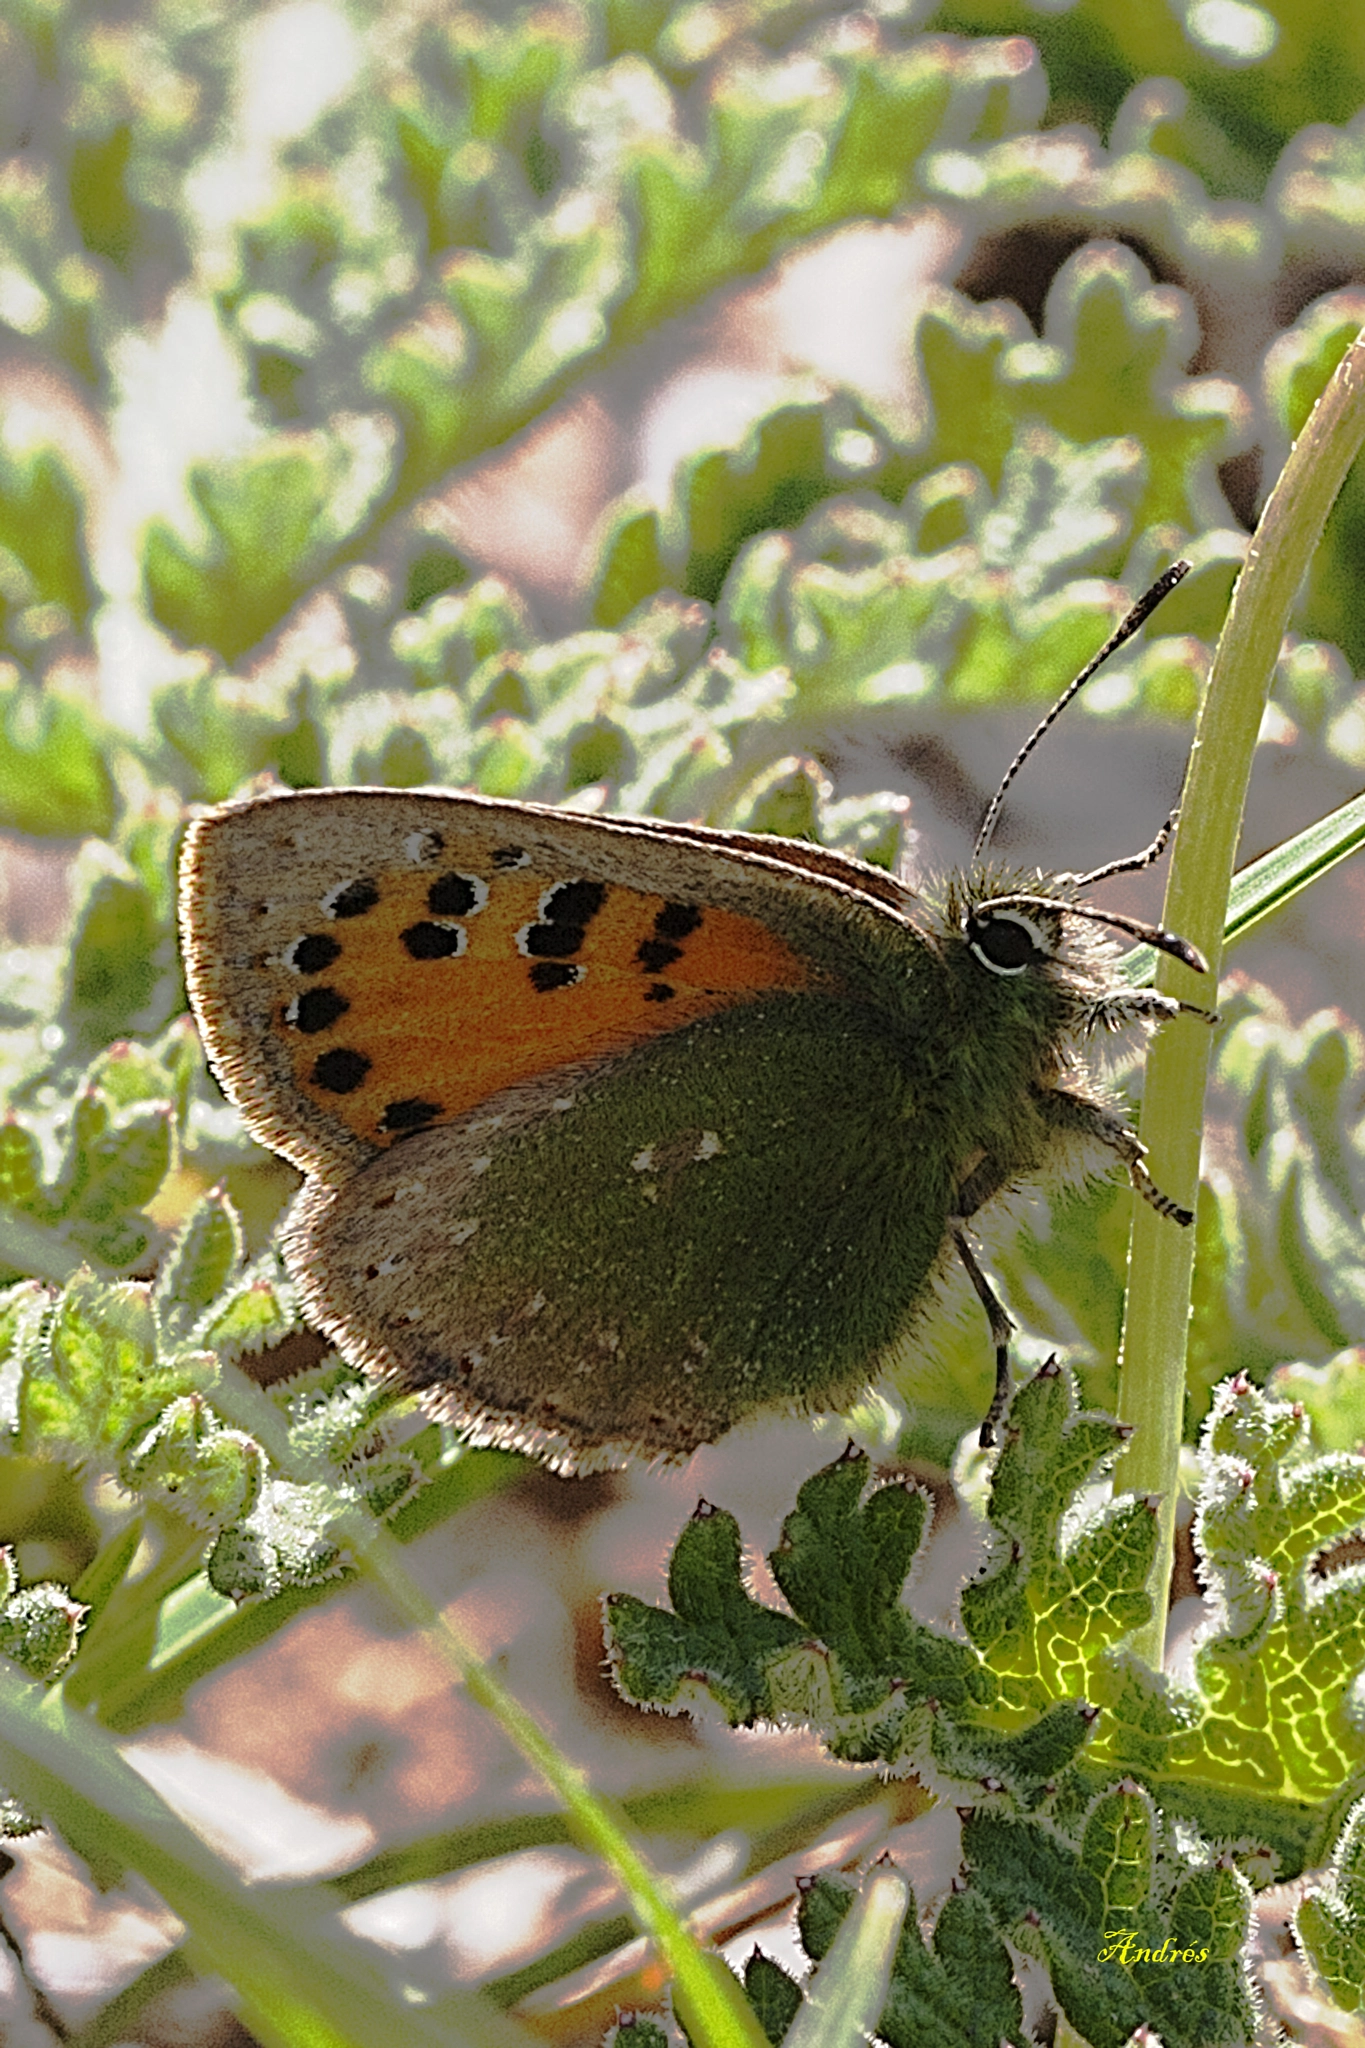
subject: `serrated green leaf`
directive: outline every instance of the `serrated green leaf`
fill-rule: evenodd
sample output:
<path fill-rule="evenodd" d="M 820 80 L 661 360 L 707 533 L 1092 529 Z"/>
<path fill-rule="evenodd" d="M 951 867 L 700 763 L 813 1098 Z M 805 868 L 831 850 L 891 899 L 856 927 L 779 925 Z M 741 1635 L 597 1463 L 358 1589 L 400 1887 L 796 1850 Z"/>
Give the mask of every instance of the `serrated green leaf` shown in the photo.
<path fill-rule="evenodd" d="M 783 1968 L 760 1950 L 755 1949 L 745 1963 L 743 1981 L 746 1994 L 772 2047 L 779 2048 L 802 2001 L 801 1987 Z"/>
<path fill-rule="evenodd" d="M 293 1288 L 273 1261 L 268 1260 L 252 1268 L 204 1313 L 196 1334 L 199 1342 L 227 1363 L 235 1363 L 245 1356 L 252 1356 L 279 1342 L 300 1326 Z"/>
<path fill-rule="evenodd" d="M 927 1528 L 928 1497 L 916 1489 L 892 1484 L 875 1489 L 865 1501 L 870 1469 L 864 1454 L 848 1454 L 812 1477 L 801 1488 L 795 1510 L 785 1519 L 781 1542 L 768 1559 L 776 1581 L 796 1616 L 830 1650 L 830 1686 L 836 1710 L 856 1715 L 887 1699 L 891 1677 L 905 1705 L 930 1697 L 956 1705 L 970 1697 L 978 1674 L 966 1647 L 917 1623 L 900 1604 L 902 1591 Z"/>
<path fill-rule="evenodd" d="M 203 1359 L 160 1357 L 149 1288 L 131 1283 L 106 1283 L 82 1272 L 63 1290 L 45 1330 L 41 1354 L 31 1356 L 19 1393 L 20 1445 L 104 1465 L 131 1428 L 177 1395 L 192 1391 L 205 1375 Z"/>
<path fill-rule="evenodd" d="M 1012 1961 L 981 1895 L 970 1891 L 952 1891 L 940 1906 L 929 1948 L 921 1938 L 912 1901 L 893 1964 L 887 2001 L 875 2031 L 892 2048 L 916 2048 L 927 2040 L 939 2048 L 995 2048 L 998 2041 L 1020 2038 L 1023 2028 L 1022 2000 L 1015 1983 Z"/>
<path fill-rule="evenodd" d="M 513 588 L 502 578 L 488 575 L 463 592 L 444 592 L 418 608 L 409 598 L 409 614 L 392 627 L 392 649 L 416 689 L 463 688 L 483 662 L 506 650 L 527 644 L 534 639 L 526 609 Z M 649 595 L 658 585 L 652 584 L 641 595 Z"/>
<path fill-rule="evenodd" d="M 1365 1801 L 1358 1801 L 1349 1812 L 1324 1883 L 1308 1890 L 1295 1913 L 1294 1930 L 1298 1942 L 1344 2010 L 1365 2013 Z"/>
<path fill-rule="evenodd" d="M 770 1707 L 766 1667 L 773 1654 L 801 1640 L 801 1625 L 751 1599 L 740 1576 L 740 1537 L 735 1519 L 702 1503 L 679 1539 L 669 1566 L 669 1591 L 675 1613 L 670 1615 L 628 1595 L 609 1595 L 605 1609 L 613 1680 L 624 1697 L 636 1703 L 680 1711 L 697 1704 L 703 1685 L 719 1703 L 731 1725 L 749 1725 Z"/>
<path fill-rule="evenodd" d="M 676 2031 L 667 2028 L 651 2015 L 634 2014 L 623 2018 L 609 2029 L 604 2039 L 604 2048 L 678 2048 Z"/>
<path fill-rule="evenodd" d="M 1084 1701 L 1064 1700 L 1045 1710 L 1031 1725 L 1018 1731 L 1004 1732 L 944 1713 L 935 1714 L 931 1723 L 930 1750 L 934 1766 L 952 1788 L 968 1788 L 972 1793 L 996 1796 L 1007 1792 L 1025 1811 L 1035 1806 L 1083 1751 L 1095 1723 L 1095 1711 Z"/>
<path fill-rule="evenodd" d="M 1240 1378 L 1220 1389 L 1205 1430 L 1207 1473 L 1197 1521 L 1198 1539 L 1218 1621 L 1199 1643 L 1194 1668 L 1207 1705 L 1201 1720 L 1172 1746 L 1172 1759 L 1190 1776 L 1307 1800 L 1327 1798 L 1365 1764 L 1365 1744 L 1351 1700 L 1354 1681 L 1365 1662 L 1365 1570 L 1348 1566 L 1318 1578 L 1311 1564 L 1321 1550 L 1365 1520 L 1365 1459 L 1339 1453 L 1310 1457 L 1303 1418 L 1287 1404 L 1270 1402 Z"/>
<path fill-rule="evenodd" d="M 1037 1711 L 1048 1699 L 1085 1696 L 1095 1661 L 1142 1622 L 1148 1611 L 1145 1583 L 1156 1543 L 1155 1520 L 1145 1503 L 1126 1497 L 1091 1512 L 1063 1537 L 1063 1517 L 1070 1517 L 1075 1496 L 1116 1456 L 1121 1440 L 1116 1424 L 1103 1416 L 1078 1414 L 1069 1378 L 1052 1363 L 1017 1391 L 1010 1411 L 1005 1441 L 992 1477 L 989 1518 L 1010 1542 L 1008 1553 L 997 1537 L 997 1555 L 962 1595 L 963 1623 L 992 1668 L 1007 1680 L 1006 1696 Z"/>
<path fill-rule="evenodd" d="M 1156 1821 L 1151 1796 L 1129 1779 L 1097 1798 L 1086 1819 L 1081 1845 L 1081 1863 L 1098 1879 L 1103 1893 L 1106 1921 L 1116 1926 L 1135 1916 L 1144 1917 L 1151 1902 Z"/>
<path fill-rule="evenodd" d="M 829 1952 L 840 1928 L 857 1895 L 855 1886 L 840 1876 L 822 1874 L 815 1878 L 799 1882 L 797 1923 L 803 1948 L 812 1961 L 819 1963 Z"/>
<path fill-rule="evenodd" d="M 164 1331 L 173 1335 L 184 1331 L 234 1281 L 241 1267 L 244 1246 L 240 1222 L 226 1191 L 216 1188 L 203 1197 L 188 1216 L 160 1265 L 153 1295 Z"/>

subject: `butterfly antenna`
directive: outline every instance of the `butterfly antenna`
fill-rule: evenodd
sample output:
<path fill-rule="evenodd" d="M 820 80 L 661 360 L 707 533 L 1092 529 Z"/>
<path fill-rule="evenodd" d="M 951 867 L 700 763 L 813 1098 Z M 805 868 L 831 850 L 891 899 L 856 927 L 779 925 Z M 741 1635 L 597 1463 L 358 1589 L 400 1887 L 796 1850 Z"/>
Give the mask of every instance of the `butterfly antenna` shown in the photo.
<path fill-rule="evenodd" d="M 1002 909 L 1021 908 L 1063 913 L 1119 930 L 1167 954 L 1200 973 L 1208 972 L 1206 960 L 1199 950 L 1179 935 L 1135 917 L 1049 896 L 1011 892 L 973 905 L 972 914 L 977 917 Z"/>
<path fill-rule="evenodd" d="M 1081 875 L 1072 874 L 1058 877 L 1078 888 L 1084 888 L 1121 873 L 1141 871 L 1159 859 L 1167 844 L 1180 816 L 1180 805 L 1178 802 L 1151 843 L 1137 854 L 1108 863 Z"/>
<path fill-rule="evenodd" d="M 1003 803 L 1015 777 L 1044 735 L 1088 680 L 1116 650 L 1136 634 L 1153 611 L 1189 572 L 1191 563 L 1183 559 L 1173 563 L 1138 600 L 1098 652 L 1065 689 L 1021 747 L 1006 772 L 986 812 L 974 848 L 973 859 L 979 861 L 988 847 Z M 1158 853 L 1166 838 L 1159 835 Z M 1142 865 L 1157 857 L 1153 852 Z"/>

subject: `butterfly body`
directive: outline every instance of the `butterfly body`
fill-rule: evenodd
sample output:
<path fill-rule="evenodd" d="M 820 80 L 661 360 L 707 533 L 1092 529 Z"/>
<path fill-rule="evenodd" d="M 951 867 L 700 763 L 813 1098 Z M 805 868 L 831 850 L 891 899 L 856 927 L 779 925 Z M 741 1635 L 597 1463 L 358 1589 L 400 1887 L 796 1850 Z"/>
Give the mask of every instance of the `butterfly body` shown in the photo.
<path fill-rule="evenodd" d="M 865 864 L 803 844 L 461 796 L 356 790 L 292 793 L 225 807 L 191 827 L 181 903 L 189 984 L 213 1066 L 252 1130 L 308 1176 L 290 1220 L 285 1253 L 314 1319 L 354 1362 L 425 1392 L 484 1441 L 515 1442 L 575 1470 L 641 1454 L 679 1458 L 763 1407 L 837 1408 L 867 1387 L 915 1332 L 967 1219 L 1004 1190 L 1121 1161 L 1141 1175 L 1138 1140 L 1083 1066 L 1084 1043 L 1097 1026 L 1152 1021 L 1176 1006 L 1115 982 L 1113 944 L 1067 913 L 1067 887 L 1031 878 L 1033 911 L 988 910 L 1019 878 L 976 871 L 921 899 Z"/>

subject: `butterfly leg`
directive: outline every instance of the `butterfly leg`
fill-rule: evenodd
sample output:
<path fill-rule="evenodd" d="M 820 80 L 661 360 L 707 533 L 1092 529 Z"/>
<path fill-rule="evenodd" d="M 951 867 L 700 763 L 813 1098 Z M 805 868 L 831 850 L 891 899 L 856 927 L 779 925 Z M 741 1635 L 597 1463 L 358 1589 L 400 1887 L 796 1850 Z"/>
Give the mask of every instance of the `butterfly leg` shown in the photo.
<path fill-rule="evenodd" d="M 1165 1194 L 1155 1183 L 1146 1164 L 1146 1150 L 1136 1133 L 1118 1113 L 1106 1105 L 1056 1089 L 1043 1098 L 1048 1119 L 1058 1129 L 1094 1138 L 1118 1155 L 1125 1166 L 1134 1189 L 1159 1213 L 1187 1228 L 1194 1221 L 1194 1212 Z"/>
<path fill-rule="evenodd" d="M 1218 1011 L 1168 996 L 1153 989 L 1123 990 L 1098 996 L 1089 1007 L 1084 1024 L 1087 1033 L 1098 1030 L 1119 1031 L 1133 1025 L 1148 1022 L 1158 1023 L 1181 1014 L 1196 1016 L 1212 1026 L 1221 1021 Z"/>
<path fill-rule="evenodd" d="M 962 1227 L 964 1219 L 951 1219 L 952 1238 L 959 1257 L 986 1314 L 995 1351 L 996 1380 L 990 1405 L 981 1427 L 978 1441 L 983 1449 L 991 1448 L 996 1440 L 995 1427 L 1004 1410 L 1010 1394 L 1009 1341 L 1015 1325 L 999 1300 L 973 1252 Z"/>

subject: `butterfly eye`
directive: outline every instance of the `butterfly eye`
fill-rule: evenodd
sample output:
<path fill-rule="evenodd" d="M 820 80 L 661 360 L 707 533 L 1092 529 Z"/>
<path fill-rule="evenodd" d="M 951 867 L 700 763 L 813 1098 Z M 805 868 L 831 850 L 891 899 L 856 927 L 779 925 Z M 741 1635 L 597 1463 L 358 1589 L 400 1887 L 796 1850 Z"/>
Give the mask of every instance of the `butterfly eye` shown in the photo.
<path fill-rule="evenodd" d="M 972 952 L 981 963 L 993 972 L 1005 975 L 1017 975 L 1036 962 L 1050 958 L 1053 950 L 1047 935 L 1039 925 L 1018 911 L 996 910 L 983 915 L 970 916 L 965 922 L 964 929 Z"/>

